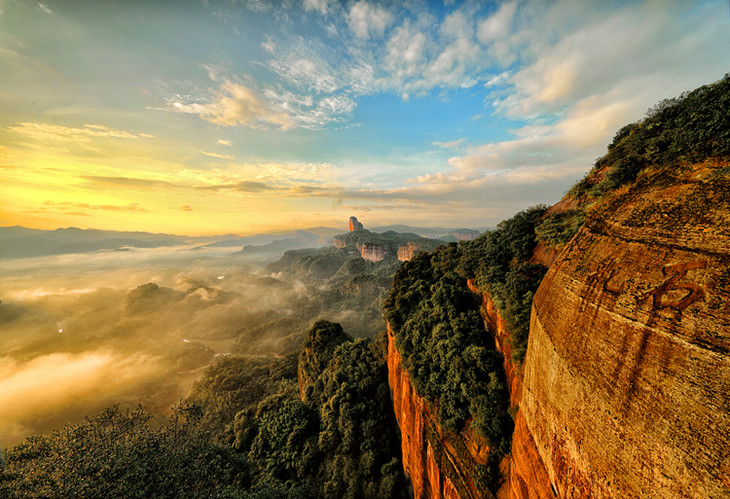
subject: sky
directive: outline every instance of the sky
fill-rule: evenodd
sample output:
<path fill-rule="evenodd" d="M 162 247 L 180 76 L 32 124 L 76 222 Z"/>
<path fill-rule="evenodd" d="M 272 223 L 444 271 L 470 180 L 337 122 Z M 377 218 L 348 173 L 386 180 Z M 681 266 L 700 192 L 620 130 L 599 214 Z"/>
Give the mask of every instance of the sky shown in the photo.
<path fill-rule="evenodd" d="M 730 15 L 727 1 L 585 1 L 431 2 L 412 0 L 397 2 L 311 0 L 270 2 L 254 0 L 148 1 L 0 0 L 0 226 L 18 225 L 44 229 L 72 227 L 203 235 L 226 233 L 245 234 L 319 226 L 344 227 L 352 214 L 367 226 L 401 223 L 416 226 L 489 227 L 529 206 L 554 203 L 590 169 L 620 126 L 641 119 L 656 102 L 720 79 L 730 68 Z"/>

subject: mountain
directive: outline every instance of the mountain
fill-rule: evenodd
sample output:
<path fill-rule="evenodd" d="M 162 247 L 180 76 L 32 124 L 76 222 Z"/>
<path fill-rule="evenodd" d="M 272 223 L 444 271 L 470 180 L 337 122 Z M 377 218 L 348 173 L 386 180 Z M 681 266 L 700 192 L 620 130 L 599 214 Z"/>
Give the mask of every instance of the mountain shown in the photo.
<path fill-rule="evenodd" d="M 473 232 L 478 234 L 484 231 L 486 229 L 481 229 L 477 230 L 473 229 L 460 229 L 440 227 L 416 227 L 400 224 L 394 224 L 396 225 L 380 226 L 369 229 L 373 232 L 381 233 L 391 231 L 401 233 L 413 233 L 423 237 L 435 239 L 444 238 L 449 239 L 449 235 L 455 232 L 457 233 L 465 231 Z"/>
<path fill-rule="evenodd" d="M 0 467 L 0 496 L 38 495 L 39 483 L 67 495 L 158 495 L 159 476 L 170 483 L 165 490 L 197 490 L 211 496 L 300 497 L 535 498 L 711 498 L 730 497 L 730 159 L 730 75 L 721 80 L 660 104 L 642 120 L 618 131 L 605 156 L 556 205 L 528 208 L 471 240 L 437 245 L 431 252 L 418 251 L 400 264 L 393 248 L 413 242 L 414 233 L 356 231 L 335 236 L 332 247 L 289 251 L 266 268 L 268 289 L 294 289 L 285 311 L 272 311 L 283 342 L 294 350 L 288 331 L 302 326 L 299 317 L 318 318 L 297 350 L 273 357 L 226 356 L 207 368 L 191 392 L 192 405 L 175 410 L 169 424 L 153 430 L 140 410 L 123 415 L 114 407 L 80 425 L 35 438 L 5 452 Z M 354 340 L 350 334 L 362 321 L 365 304 L 369 321 L 385 315 L 388 332 Z M 257 322 L 241 332 L 239 346 L 255 341 L 264 333 Z M 321 318 L 322 313 L 347 318 L 348 328 Z M 393 272 L 391 290 L 379 306 Z M 148 284 L 140 292 L 156 292 Z"/>
<path fill-rule="evenodd" d="M 203 237 L 195 237 L 139 232 L 106 231 L 93 229 L 61 228 L 52 231 L 29 229 L 18 226 L 11 227 L 0 227 L 0 258 L 22 258 L 74 253 L 83 253 L 104 250 L 113 250 L 127 247 L 144 248 L 154 248 L 193 244 L 205 244 L 229 238 L 231 235 Z"/>
<path fill-rule="evenodd" d="M 594 169 L 555 206 L 524 211 L 473 241 L 446 246 L 407 262 L 398 271 L 385 305 L 389 329 L 388 355 L 389 377 L 400 432 L 403 463 L 416 497 L 597 498 L 635 497 L 698 498 L 730 496 L 730 307 L 730 76 L 659 105 L 642 121 L 622 128 Z"/>
<path fill-rule="evenodd" d="M 0 258 L 12 259 L 109 250 L 117 250 L 125 248 L 157 248 L 196 244 L 203 248 L 238 248 L 270 245 L 276 241 L 295 239 L 298 243 L 276 243 L 276 249 L 280 254 L 289 249 L 320 246 L 328 242 L 327 238 L 342 231 L 337 229 L 320 226 L 301 231 L 241 236 L 230 234 L 211 236 L 187 236 L 141 232 L 106 231 L 93 229 L 61 228 L 52 231 L 25 228 L 20 226 L 0 227 Z M 260 250 L 266 253 L 272 248 Z"/>

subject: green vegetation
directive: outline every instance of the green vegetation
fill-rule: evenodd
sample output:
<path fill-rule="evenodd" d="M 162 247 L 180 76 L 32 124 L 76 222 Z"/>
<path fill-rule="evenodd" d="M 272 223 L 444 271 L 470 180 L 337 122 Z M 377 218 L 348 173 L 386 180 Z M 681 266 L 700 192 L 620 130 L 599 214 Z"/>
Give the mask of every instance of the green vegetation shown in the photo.
<path fill-rule="evenodd" d="M 529 263 L 537 242 L 536 227 L 540 226 L 545 209 L 542 205 L 521 212 L 499 224 L 496 230 L 486 232 L 477 239 L 463 243 L 460 247 L 461 257 L 461 270 L 463 277 L 474 278 L 479 289 L 488 292 L 506 323 L 512 347 L 512 359 L 517 362 L 521 362 L 526 352 L 532 299 L 547 270 L 543 265 Z"/>
<path fill-rule="evenodd" d="M 466 287 L 466 279 L 475 279 L 479 288 L 489 293 L 507 324 L 514 360 L 520 362 L 526 350 L 532 297 L 547 269 L 542 265 L 528 263 L 536 244 L 535 226 L 539 224 L 545 208 L 537 207 L 518 214 L 472 241 L 443 245 L 431 254 L 422 254 L 401 266 L 395 277 L 392 289 L 385 302 L 386 318 L 395 332 L 395 341 L 413 385 L 418 393 L 434 404 L 441 426 L 449 431 L 460 431 L 468 420 L 478 436 L 492 445 L 487 468 L 478 472 L 480 485 L 494 490 L 498 481 L 497 463 L 509 449 L 513 424 L 509 411 L 509 400 L 501 354 L 495 350 L 493 337 L 485 333 L 480 313 L 480 299 Z"/>
<path fill-rule="evenodd" d="M 167 424 L 152 424 L 152 415 L 140 408 L 126 413 L 114 406 L 78 425 L 71 425 L 51 434 L 32 437 L 6 452 L 0 464 L 0 497 L 47 497 L 52 498 L 133 497 L 168 498 L 187 497 L 237 498 L 358 498 L 405 497 L 405 484 L 388 385 L 383 340 L 353 339 L 338 324 L 320 320 L 308 331 L 305 351 L 272 360 L 252 357 L 225 357 L 209 367 L 194 387 L 190 401 L 175 407 Z M 307 396 L 301 401 L 297 371 L 308 373 L 302 383 Z"/>
<path fill-rule="evenodd" d="M 619 187 L 633 182 L 647 166 L 673 166 L 683 162 L 695 163 L 709 158 L 730 156 L 730 74 L 726 74 L 721 80 L 685 93 L 678 97 L 664 100 L 649 110 L 643 120 L 625 126 L 616 133 L 606 155 L 596 161 L 594 169 L 568 193 L 575 198 L 583 196 L 598 198 Z"/>
<path fill-rule="evenodd" d="M 535 233 L 539 242 L 553 248 L 560 249 L 569 242 L 582 226 L 585 220 L 585 213 L 583 209 L 575 209 L 555 214 L 545 218 L 535 228 Z"/>
<path fill-rule="evenodd" d="M 479 311 L 479 298 L 467 289 L 464 277 L 450 269 L 458 268 L 460 249 L 454 242 L 437 249 L 433 254 L 421 254 L 401 266 L 394 280 L 393 288 L 386 301 L 386 317 L 395 332 L 395 342 L 415 390 L 434 404 L 442 427 L 448 431 L 456 432 L 462 429 L 468 418 L 477 434 L 491 444 L 490 462 L 493 468 L 491 476 L 497 476 L 496 464 L 508 449 L 512 428 L 512 421 L 507 412 L 509 401 L 500 355 L 494 348 L 493 339 L 485 334 Z"/>
<path fill-rule="evenodd" d="M 0 470 L 0 496 L 9 498 L 22 497 L 68 498 L 129 497 L 149 498 L 208 497 L 218 498 L 249 497 L 236 490 L 234 478 L 246 468 L 245 460 L 229 448 L 214 445 L 199 424 L 201 412 L 199 406 L 183 404 L 175 408 L 167 424 L 157 427 L 150 425 L 151 414 L 140 408 L 124 413 L 117 407 L 111 407 L 79 424 L 67 426 L 48 435 L 33 436 L 5 453 L 3 466 Z"/>
<path fill-rule="evenodd" d="M 212 421 L 221 421 L 236 413 L 220 437 L 255 465 L 256 472 L 249 475 L 246 482 L 252 491 L 273 484 L 306 492 L 307 497 L 401 497 L 404 489 L 395 424 L 387 381 L 387 372 L 382 344 L 365 338 L 353 340 L 337 323 L 318 321 L 308 332 L 305 349 L 299 356 L 298 365 L 292 362 L 293 356 L 273 361 L 267 365 L 243 358 L 220 361 L 222 366 L 209 368 L 209 373 L 196 386 L 194 392 L 203 407 L 218 415 L 208 417 Z M 222 373 L 229 371 L 232 361 L 236 364 L 238 382 Z M 302 401 L 299 396 L 299 382 L 305 394 Z"/>

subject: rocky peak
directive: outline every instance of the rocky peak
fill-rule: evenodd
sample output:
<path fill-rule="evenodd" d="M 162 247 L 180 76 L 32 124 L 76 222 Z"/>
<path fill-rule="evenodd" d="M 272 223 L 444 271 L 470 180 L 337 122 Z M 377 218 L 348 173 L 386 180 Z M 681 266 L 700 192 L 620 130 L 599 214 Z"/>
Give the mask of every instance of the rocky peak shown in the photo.
<path fill-rule="evenodd" d="M 357 217 L 353 216 L 352 215 L 349 219 L 349 231 L 358 231 L 363 230 L 364 227 L 363 224 L 358 221 Z"/>

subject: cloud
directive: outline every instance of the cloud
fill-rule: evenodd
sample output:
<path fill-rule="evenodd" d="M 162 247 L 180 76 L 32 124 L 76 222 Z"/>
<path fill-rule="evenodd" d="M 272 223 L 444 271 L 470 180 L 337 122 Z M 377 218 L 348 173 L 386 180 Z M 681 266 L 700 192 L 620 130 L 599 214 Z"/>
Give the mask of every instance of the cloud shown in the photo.
<path fill-rule="evenodd" d="M 323 15 L 327 14 L 329 8 L 329 4 L 328 0 L 304 0 L 303 4 L 305 11 L 316 11 Z"/>
<path fill-rule="evenodd" d="M 39 10 L 49 15 L 52 15 L 53 13 L 52 11 L 46 4 L 42 3 L 39 2 L 37 5 L 38 10 Z"/>
<path fill-rule="evenodd" d="M 95 205 L 86 203 L 68 202 L 59 202 L 45 201 L 43 205 L 56 210 L 60 210 L 70 214 L 81 215 L 87 215 L 83 212 L 72 212 L 71 210 L 83 209 L 122 212 L 142 212 L 146 213 L 149 211 L 140 207 L 138 203 L 132 203 L 125 205 Z"/>
<path fill-rule="evenodd" d="M 270 67 L 286 80 L 290 84 L 299 88 L 320 93 L 331 93 L 341 88 L 342 84 L 338 79 L 333 76 L 334 71 L 325 60 L 312 54 L 301 54 L 291 53 L 283 57 L 273 61 Z"/>
<path fill-rule="evenodd" d="M 220 145 L 231 146 L 232 144 L 232 142 L 230 140 L 218 139 L 216 143 Z"/>
<path fill-rule="evenodd" d="M 452 149 L 457 148 L 463 143 L 465 139 L 461 138 L 456 140 L 447 142 L 433 142 L 433 146 L 434 145 L 441 148 L 448 149 Z"/>
<path fill-rule="evenodd" d="M 509 33 L 511 24 L 515 14 L 517 6 L 516 2 L 509 2 L 501 4 L 497 11 L 479 24 L 477 34 L 479 41 L 485 44 L 503 37 Z"/>
<path fill-rule="evenodd" d="M 260 182 L 252 181 L 241 181 L 236 183 L 226 184 L 221 184 L 197 187 L 200 189 L 207 190 L 213 190 L 217 191 L 226 190 L 250 193 L 258 193 L 272 190 L 272 187 Z"/>
<path fill-rule="evenodd" d="M 231 160 L 236 158 L 236 156 L 234 155 L 225 155 L 213 152 L 200 151 L 202 154 L 211 157 L 219 159 L 224 159 Z"/>
<path fill-rule="evenodd" d="M 177 208 L 182 211 L 186 211 L 190 212 L 194 211 L 192 207 L 189 205 L 183 205 Z"/>
<path fill-rule="evenodd" d="M 131 177 L 109 176 L 81 175 L 83 176 L 78 177 L 93 183 L 102 183 L 117 186 L 122 186 L 146 189 L 157 188 L 161 188 L 178 187 L 178 185 L 165 181 L 160 180 Z"/>
<path fill-rule="evenodd" d="M 252 128 L 269 128 L 273 126 L 285 131 L 293 126 L 292 119 L 287 113 L 274 109 L 253 90 L 241 84 L 230 81 L 226 81 L 209 101 L 197 101 L 190 97 L 185 97 L 178 95 L 167 99 L 167 106 L 164 110 L 198 115 L 202 118 L 212 123 L 224 126 L 230 126 L 243 125 Z"/>
<path fill-rule="evenodd" d="M 291 118 L 285 113 L 274 111 L 252 90 L 242 85 L 230 82 L 226 82 L 223 86 L 217 100 L 210 109 L 209 113 L 204 117 L 213 123 L 228 126 L 232 126 L 240 124 L 256 127 L 262 124 L 276 125 L 285 130 L 292 126 Z"/>
<path fill-rule="evenodd" d="M 115 129 L 101 125 L 86 125 L 82 128 L 69 127 L 60 125 L 41 123 L 21 122 L 13 126 L 7 127 L 9 131 L 16 133 L 36 141 L 73 142 L 77 143 L 82 142 L 88 143 L 94 138 L 137 139 L 140 137 L 134 134 L 121 130 Z"/>
<path fill-rule="evenodd" d="M 79 399 L 93 399 L 102 390 L 113 393 L 118 393 L 136 384 L 142 383 L 160 367 L 157 359 L 141 354 L 126 356 L 104 350 L 93 352 L 87 352 L 79 354 L 57 353 L 41 356 L 26 362 L 20 362 L 7 357 L 0 359 L 0 403 L 4 409 L 0 418 L 0 425 L 11 434 L 23 434 L 30 415 L 51 413 L 55 410 L 62 410 Z"/>
<path fill-rule="evenodd" d="M 352 32 L 357 38 L 364 39 L 371 37 L 382 37 L 386 28 L 390 25 L 393 19 L 392 15 L 382 7 L 376 4 L 372 4 L 365 1 L 359 1 L 351 5 L 347 18 L 349 27 Z"/>

